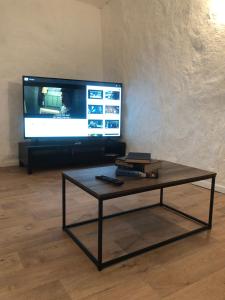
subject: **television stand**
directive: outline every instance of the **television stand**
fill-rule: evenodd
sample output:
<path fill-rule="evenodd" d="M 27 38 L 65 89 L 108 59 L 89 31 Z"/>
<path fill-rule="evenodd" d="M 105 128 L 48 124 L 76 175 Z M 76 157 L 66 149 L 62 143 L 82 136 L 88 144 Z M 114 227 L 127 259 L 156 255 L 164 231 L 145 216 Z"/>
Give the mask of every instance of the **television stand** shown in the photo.
<path fill-rule="evenodd" d="M 71 167 L 84 165 L 88 166 L 93 165 L 105 164 L 114 162 L 116 157 L 125 155 L 126 146 L 125 142 L 120 141 L 116 140 L 104 140 L 100 141 L 24 141 L 19 143 L 19 167 L 27 167 L 27 173 L 32 174 L 33 170 L 39 168 L 64 167 Z"/>

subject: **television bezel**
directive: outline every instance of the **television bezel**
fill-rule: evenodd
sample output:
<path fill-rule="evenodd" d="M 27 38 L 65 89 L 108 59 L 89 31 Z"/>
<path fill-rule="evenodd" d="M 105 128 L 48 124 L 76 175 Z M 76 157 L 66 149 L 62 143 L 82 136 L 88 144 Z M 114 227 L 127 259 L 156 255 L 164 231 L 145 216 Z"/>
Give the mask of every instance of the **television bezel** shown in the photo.
<path fill-rule="evenodd" d="M 23 75 L 22 78 L 22 90 L 23 112 L 23 136 L 24 140 L 46 141 L 76 141 L 86 141 L 91 140 L 89 141 L 98 140 L 117 140 L 122 138 L 122 121 L 121 123 L 122 117 L 123 89 L 123 85 L 121 82 L 103 81 L 84 80 L 76 79 L 63 78 L 49 77 L 39 76 L 27 75 Z M 29 137 L 25 136 L 25 121 L 24 100 L 24 78 L 25 78 L 28 77 L 40 79 L 55 80 L 74 81 L 80 83 L 85 83 L 85 85 L 90 84 L 96 84 L 101 85 L 101 84 L 105 85 L 110 84 L 114 85 L 116 84 L 120 85 L 121 89 L 121 96 L 120 115 L 120 135 L 116 136 L 79 136 L 81 137 L 75 136 L 69 136 L 71 137 L 63 136 L 59 136 L 45 137 L 39 136 L 41 137 Z"/>

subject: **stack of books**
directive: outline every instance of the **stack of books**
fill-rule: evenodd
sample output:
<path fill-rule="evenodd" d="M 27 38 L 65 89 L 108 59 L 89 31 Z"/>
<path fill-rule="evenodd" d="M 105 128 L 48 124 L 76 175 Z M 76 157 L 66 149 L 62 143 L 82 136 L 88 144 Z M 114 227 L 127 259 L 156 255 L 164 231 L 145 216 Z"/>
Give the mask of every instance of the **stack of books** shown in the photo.
<path fill-rule="evenodd" d="M 157 178 L 158 176 L 158 171 L 161 166 L 161 161 L 153 159 L 151 159 L 151 155 L 150 153 L 130 152 L 129 152 L 127 156 L 118 158 L 116 159 L 115 163 L 117 167 L 116 171 L 116 175 L 119 176 L 143 177 L 153 178 Z"/>

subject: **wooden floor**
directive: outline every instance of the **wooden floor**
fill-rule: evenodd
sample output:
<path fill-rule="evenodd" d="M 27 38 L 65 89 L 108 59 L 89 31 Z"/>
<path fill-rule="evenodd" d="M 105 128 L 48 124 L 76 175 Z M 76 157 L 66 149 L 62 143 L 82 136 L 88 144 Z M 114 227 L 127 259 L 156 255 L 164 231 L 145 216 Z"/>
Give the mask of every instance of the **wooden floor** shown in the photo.
<path fill-rule="evenodd" d="M 36 172 L 28 177 L 24 169 L 12 168 L 0 168 L 0 299 L 34 300 L 83 299 L 89 300 L 102 299 L 135 300 L 144 299 L 187 300 L 191 299 L 202 300 L 225 300 L 225 195 L 217 193 L 215 197 L 214 224 L 212 231 L 204 232 L 150 252 L 99 272 L 93 264 L 75 244 L 61 231 L 61 172 L 56 170 Z M 110 258 L 125 253 L 171 235 L 181 233 L 196 225 L 173 214 L 155 209 L 136 213 L 105 222 L 104 237 L 105 246 L 104 251 L 104 258 Z M 206 219 L 209 200 L 209 191 L 189 184 L 165 190 L 165 201 L 198 217 Z M 96 200 L 74 186 L 68 184 L 69 216 L 69 221 L 79 220 L 95 216 L 97 211 Z M 117 199 L 106 203 L 105 213 L 113 212 L 157 202 L 159 198 L 158 191 L 131 196 Z M 92 251 L 96 252 L 96 224 L 81 228 L 78 233 Z"/>

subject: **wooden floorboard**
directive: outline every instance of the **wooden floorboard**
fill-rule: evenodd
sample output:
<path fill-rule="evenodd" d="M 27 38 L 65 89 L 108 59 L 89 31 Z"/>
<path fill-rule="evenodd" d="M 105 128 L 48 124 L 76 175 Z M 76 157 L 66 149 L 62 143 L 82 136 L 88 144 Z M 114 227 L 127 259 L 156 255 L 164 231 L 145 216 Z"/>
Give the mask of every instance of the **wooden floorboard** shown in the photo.
<path fill-rule="evenodd" d="M 15 167 L 0 168 L 0 300 L 15 299 L 21 300 L 84 299 L 90 300 L 101 299 L 119 299 L 184 300 L 188 299 L 211 300 L 225 300 L 225 195 L 216 193 L 213 225 L 213 229 L 160 248 L 99 272 L 93 264 L 61 229 L 61 170 L 38 171 L 31 175 L 27 175 L 24 169 Z M 155 241 L 160 237 L 182 233 L 195 225 L 172 214 L 155 209 L 150 212 L 144 211 L 105 221 L 105 258 L 126 253 L 139 247 Z M 207 221 L 207 211 L 209 203 L 209 190 L 190 184 L 169 188 L 165 192 L 165 201 L 176 208 L 181 209 Z M 68 221 L 72 222 L 97 216 L 97 201 L 75 186 L 67 184 L 68 206 Z M 105 214 L 149 204 L 159 201 L 159 191 L 153 191 L 107 201 L 105 208 Z M 96 224 L 90 224 L 84 228 L 79 228 L 79 233 L 83 240 L 87 242 L 92 250 L 96 253 Z"/>

